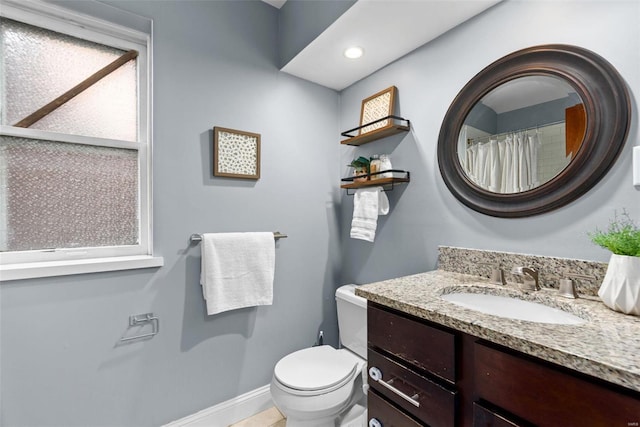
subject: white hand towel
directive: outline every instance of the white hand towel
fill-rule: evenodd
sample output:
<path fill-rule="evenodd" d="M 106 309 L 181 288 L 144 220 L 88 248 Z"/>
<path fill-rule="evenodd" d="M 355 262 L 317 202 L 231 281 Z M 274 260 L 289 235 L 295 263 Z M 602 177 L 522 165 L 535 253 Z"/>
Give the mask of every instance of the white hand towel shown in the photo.
<path fill-rule="evenodd" d="M 201 263 L 201 282 L 203 290 L 203 295 L 206 301 L 208 315 L 245 307 L 264 305 L 271 305 L 273 300 L 273 289 L 275 258 L 275 248 L 273 232 L 259 232 L 255 233 L 204 233 L 201 245 L 202 256 Z"/>
<path fill-rule="evenodd" d="M 350 237 L 355 239 L 359 239 L 371 242 L 375 240 L 375 234 L 377 227 L 377 218 L 379 214 L 386 215 L 389 210 L 389 204 L 387 196 L 381 187 L 370 187 L 356 190 L 354 197 L 354 209 Z"/>
<path fill-rule="evenodd" d="M 379 199 L 378 200 L 378 214 L 381 215 L 387 215 L 389 211 L 389 201 L 385 191 L 380 187 L 379 186 L 380 190 L 378 194 Z"/>

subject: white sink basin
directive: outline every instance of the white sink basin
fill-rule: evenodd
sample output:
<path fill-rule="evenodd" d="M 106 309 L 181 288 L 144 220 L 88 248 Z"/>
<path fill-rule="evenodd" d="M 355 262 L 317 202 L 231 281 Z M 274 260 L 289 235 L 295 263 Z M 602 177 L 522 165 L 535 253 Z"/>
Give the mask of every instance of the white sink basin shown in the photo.
<path fill-rule="evenodd" d="M 568 312 L 542 304 L 513 298 L 495 295 L 463 292 L 459 292 L 442 295 L 442 299 L 463 307 L 496 316 L 533 322 L 543 323 L 573 325 L 581 324 L 586 322 L 585 320 Z"/>

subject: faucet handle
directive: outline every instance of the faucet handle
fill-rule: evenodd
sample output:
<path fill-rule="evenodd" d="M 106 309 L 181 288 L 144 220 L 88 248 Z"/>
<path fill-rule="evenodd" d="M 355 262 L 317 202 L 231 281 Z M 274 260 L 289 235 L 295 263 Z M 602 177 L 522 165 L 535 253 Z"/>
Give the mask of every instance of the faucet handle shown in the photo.
<path fill-rule="evenodd" d="M 574 280 L 567 278 L 559 280 L 559 295 L 564 297 L 573 299 L 577 298 L 574 282 Z"/>
<path fill-rule="evenodd" d="M 498 266 L 494 266 L 493 268 L 492 266 L 491 277 L 491 282 L 494 284 L 501 285 L 505 285 L 506 283 L 503 269 Z"/>
<path fill-rule="evenodd" d="M 567 273 L 565 278 L 561 278 L 559 281 L 559 292 L 560 296 L 575 299 L 573 298 L 578 298 L 576 287 L 576 279 L 581 280 L 586 280 L 592 282 L 596 281 L 596 277 L 592 275 L 577 273 Z"/>
<path fill-rule="evenodd" d="M 492 262 L 478 262 L 477 265 L 490 266 L 491 268 L 490 279 L 491 283 L 501 285 L 505 285 L 506 283 L 504 274 L 504 270 L 500 267 L 500 263 Z"/>

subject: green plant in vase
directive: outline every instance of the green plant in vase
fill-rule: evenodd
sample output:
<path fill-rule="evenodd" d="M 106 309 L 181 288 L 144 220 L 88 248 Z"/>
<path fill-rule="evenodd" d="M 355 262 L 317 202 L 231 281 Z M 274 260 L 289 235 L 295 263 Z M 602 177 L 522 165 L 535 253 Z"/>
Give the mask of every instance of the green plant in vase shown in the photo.
<path fill-rule="evenodd" d="M 620 217 L 616 213 L 613 220 L 610 223 L 607 231 L 603 231 L 596 229 L 596 231 L 588 234 L 592 242 L 612 252 L 612 254 L 637 257 L 640 257 L 640 229 L 630 217 L 624 209 Z"/>
<path fill-rule="evenodd" d="M 624 209 L 621 215 L 615 214 L 606 231 L 598 230 L 588 234 L 592 242 L 612 252 L 605 276 L 598 292 L 599 296 L 608 307 L 616 311 L 640 316 L 640 229 Z"/>
<path fill-rule="evenodd" d="M 353 167 L 354 169 L 354 181 L 367 181 L 369 178 L 370 164 L 370 160 L 365 157 L 361 156 L 352 161 L 348 166 Z"/>

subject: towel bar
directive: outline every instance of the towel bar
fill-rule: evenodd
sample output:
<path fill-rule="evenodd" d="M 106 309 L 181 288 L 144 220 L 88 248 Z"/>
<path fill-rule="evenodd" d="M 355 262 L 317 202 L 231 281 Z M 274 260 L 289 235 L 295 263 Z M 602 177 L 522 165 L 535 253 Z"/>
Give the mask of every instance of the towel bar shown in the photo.
<path fill-rule="evenodd" d="M 190 237 L 190 242 L 194 243 L 198 243 L 202 241 L 202 235 L 198 234 L 192 234 Z M 289 237 L 285 234 L 281 233 L 278 231 L 274 232 L 273 231 L 274 239 L 276 240 Z"/>

